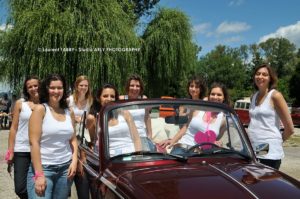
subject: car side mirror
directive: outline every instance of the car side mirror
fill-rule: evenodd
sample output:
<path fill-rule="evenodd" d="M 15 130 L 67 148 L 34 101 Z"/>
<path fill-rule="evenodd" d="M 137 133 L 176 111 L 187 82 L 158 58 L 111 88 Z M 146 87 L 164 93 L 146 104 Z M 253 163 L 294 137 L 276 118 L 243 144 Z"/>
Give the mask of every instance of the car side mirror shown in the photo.
<path fill-rule="evenodd" d="M 262 144 L 258 144 L 260 145 L 256 146 L 255 151 L 256 155 L 264 155 L 268 153 L 269 151 L 269 144 L 268 143 L 264 143 Z"/>
<path fill-rule="evenodd" d="M 165 117 L 165 123 L 170 124 L 186 124 L 188 121 L 188 117 L 186 116 L 169 116 Z"/>

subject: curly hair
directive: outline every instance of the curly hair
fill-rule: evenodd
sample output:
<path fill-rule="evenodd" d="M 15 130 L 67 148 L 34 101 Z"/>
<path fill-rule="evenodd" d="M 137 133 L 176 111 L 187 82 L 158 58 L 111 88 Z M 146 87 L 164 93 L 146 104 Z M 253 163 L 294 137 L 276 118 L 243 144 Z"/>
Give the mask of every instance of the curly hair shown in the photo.
<path fill-rule="evenodd" d="M 67 89 L 66 82 L 64 76 L 63 76 L 59 74 L 50 74 L 49 76 L 44 79 L 42 83 L 40 88 L 39 89 L 40 103 L 48 103 L 49 101 L 49 87 L 52 81 L 61 81 L 63 85 L 63 94 L 62 98 L 59 103 L 60 107 L 60 108 L 64 109 L 68 108 L 67 99 Z"/>
<path fill-rule="evenodd" d="M 203 99 L 205 96 L 206 92 L 207 88 L 206 90 L 206 85 L 204 81 L 198 76 L 196 75 L 194 75 L 190 77 L 187 85 L 187 91 L 190 98 L 192 98 L 192 97 L 189 92 L 189 88 L 192 83 L 194 82 L 196 85 L 196 86 L 200 88 L 200 90 L 199 99 Z"/>

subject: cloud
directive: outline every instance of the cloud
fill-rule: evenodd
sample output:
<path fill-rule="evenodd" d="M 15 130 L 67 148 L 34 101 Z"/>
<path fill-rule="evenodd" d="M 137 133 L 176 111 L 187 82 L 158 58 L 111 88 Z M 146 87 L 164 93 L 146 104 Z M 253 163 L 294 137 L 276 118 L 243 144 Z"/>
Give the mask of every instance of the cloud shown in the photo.
<path fill-rule="evenodd" d="M 243 32 L 248 30 L 252 27 L 251 26 L 244 22 L 230 22 L 224 21 L 217 27 L 216 32 L 219 34 L 236 33 Z"/>
<path fill-rule="evenodd" d="M 282 37 L 287 39 L 291 42 L 295 44 L 298 47 L 296 48 L 300 48 L 300 22 L 299 20 L 296 24 L 288 25 L 290 26 L 281 27 L 273 33 L 271 33 L 262 37 L 259 39 L 259 43 L 263 42 L 270 38 L 278 38 Z"/>
<path fill-rule="evenodd" d="M 208 33 L 211 26 L 211 24 L 209 23 L 201 23 L 203 24 L 198 24 L 194 26 L 193 27 L 193 32 L 197 34 L 198 33 L 203 34 Z"/>
<path fill-rule="evenodd" d="M 234 6 L 239 6 L 243 4 L 244 2 L 244 0 L 233 0 L 231 1 L 230 1 L 228 5 L 231 7 Z"/>
<path fill-rule="evenodd" d="M 226 43 L 233 43 L 242 41 L 243 38 L 240 36 L 234 36 L 232 37 L 226 38 L 223 40 L 225 44 Z"/>
<path fill-rule="evenodd" d="M 6 25 L 8 24 L 1 24 L 0 27 L 1 32 L 2 31 L 6 31 L 11 29 L 14 27 L 10 24 Z"/>

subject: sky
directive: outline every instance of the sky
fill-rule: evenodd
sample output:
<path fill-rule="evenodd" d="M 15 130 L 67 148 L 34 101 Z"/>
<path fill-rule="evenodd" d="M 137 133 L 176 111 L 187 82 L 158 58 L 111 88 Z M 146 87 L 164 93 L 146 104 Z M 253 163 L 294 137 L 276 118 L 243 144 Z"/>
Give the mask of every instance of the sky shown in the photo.
<path fill-rule="evenodd" d="M 160 0 L 158 6 L 178 9 L 184 12 L 189 17 L 191 25 L 193 28 L 193 39 L 195 43 L 202 47 L 202 51 L 198 55 L 204 55 L 214 49 L 217 44 L 225 45 L 231 47 L 238 47 L 243 44 L 247 45 L 261 42 L 271 37 L 283 37 L 288 39 L 295 44 L 297 48 L 300 48 L 300 0 Z M 0 0 L 0 29 L 4 29 L 7 16 L 7 11 L 6 0 Z"/>
<path fill-rule="evenodd" d="M 295 44 L 297 48 L 300 48 L 300 0 L 160 0 L 159 6 L 178 9 L 182 11 L 190 18 L 190 22 L 193 28 L 193 38 L 196 43 L 202 47 L 202 51 L 199 55 L 204 55 L 214 49 L 215 46 L 220 44 L 232 47 L 238 47 L 244 44 L 248 45 L 261 42 L 273 37 L 283 37 L 289 39 L 289 41 Z"/>

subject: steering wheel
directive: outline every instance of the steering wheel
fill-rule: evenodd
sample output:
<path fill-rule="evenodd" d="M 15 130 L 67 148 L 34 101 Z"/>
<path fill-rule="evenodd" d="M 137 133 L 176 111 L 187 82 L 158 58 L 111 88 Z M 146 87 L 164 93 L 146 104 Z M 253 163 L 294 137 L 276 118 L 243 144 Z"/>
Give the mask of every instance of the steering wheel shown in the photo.
<path fill-rule="evenodd" d="M 189 149 L 186 151 L 189 153 L 195 150 L 195 149 L 205 145 L 209 145 L 213 147 L 219 148 L 221 146 L 216 145 L 216 144 L 209 142 L 204 142 L 197 144 L 193 146 Z"/>

